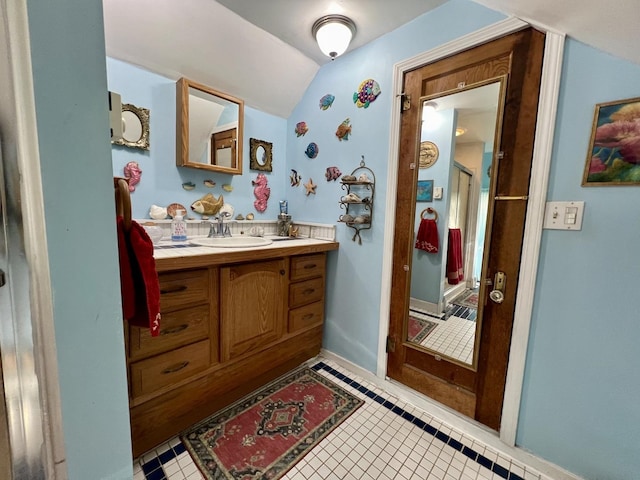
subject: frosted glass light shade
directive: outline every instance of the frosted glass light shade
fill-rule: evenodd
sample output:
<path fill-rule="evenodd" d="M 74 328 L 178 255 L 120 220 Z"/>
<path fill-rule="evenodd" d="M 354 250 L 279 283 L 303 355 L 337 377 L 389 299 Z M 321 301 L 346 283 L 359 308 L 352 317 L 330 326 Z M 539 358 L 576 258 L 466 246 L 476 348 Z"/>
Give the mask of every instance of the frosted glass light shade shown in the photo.
<path fill-rule="evenodd" d="M 330 15 L 321 18 L 315 22 L 312 28 L 312 32 L 322 52 L 333 59 L 345 52 L 356 30 L 353 22 L 347 17 L 339 15 Z"/>

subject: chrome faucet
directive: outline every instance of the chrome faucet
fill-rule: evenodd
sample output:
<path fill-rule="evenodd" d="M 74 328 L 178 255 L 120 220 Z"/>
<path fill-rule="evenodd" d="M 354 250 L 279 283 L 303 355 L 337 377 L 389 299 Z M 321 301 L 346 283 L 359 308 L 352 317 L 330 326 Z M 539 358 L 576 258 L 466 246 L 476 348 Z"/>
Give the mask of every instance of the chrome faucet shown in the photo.
<path fill-rule="evenodd" d="M 228 223 L 225 225 L 224 221 L 232 216 L 227 212 L 222 212 L 214 219 L 218 221 L 215 223 L 211 222 L 210 226 L 210 230 L 208 236 L 209 238 L 230 237 L 231 235 Z"/>

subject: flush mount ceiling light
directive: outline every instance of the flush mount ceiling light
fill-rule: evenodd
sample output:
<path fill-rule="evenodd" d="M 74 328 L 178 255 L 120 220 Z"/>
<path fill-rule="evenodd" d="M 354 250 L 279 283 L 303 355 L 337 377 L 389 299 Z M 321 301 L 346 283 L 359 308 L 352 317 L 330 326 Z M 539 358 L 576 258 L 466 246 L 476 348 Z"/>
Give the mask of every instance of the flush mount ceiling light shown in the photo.
<path fill-rule="evenodd" d="M 348 17 L 341 15 L 328 15 L 320 18 L 312 25 L 312 35 L 316 40 L 322 52 L 333 59 L 345 52 L 348 47 L 351 40 L 355 34 L 356 30 L 354 22 Z"/>
<path fill-rule="evenodd" d="M 438 104 L 434 101 L 428 101 L 423 104 L 423 115 L 428 114 L 430 114 L 436 111 L 438 107 Z"/>

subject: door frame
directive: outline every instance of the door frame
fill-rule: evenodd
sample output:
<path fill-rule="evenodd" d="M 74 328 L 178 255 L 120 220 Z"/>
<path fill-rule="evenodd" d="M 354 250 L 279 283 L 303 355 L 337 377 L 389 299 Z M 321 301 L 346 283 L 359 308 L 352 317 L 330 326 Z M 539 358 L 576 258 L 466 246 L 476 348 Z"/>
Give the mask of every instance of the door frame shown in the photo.
<path fill-rule="evenodd" d="M 511 446 L 515 445 L 526 358 L 538 263 L 540 243 L 551 161 L 565 37 L 564 35 L 511 17 L 395 64 L 393 75 L 393 90 L 394 100 L 391 107 L 389 154 L 382 267 L 382 292 L 391 292 L 392 267 L 399 153 L 402 84 L 405 72 L 526 28 L 531 26 L 545 32 L 546 37 L 533 156 L 529 195 L 517 292 L 513 327 L 500 430 L 500 440 Z M 381 295 L 380 310 L 377 376 L 385 379 L 387 363 L 386 340 L 389 330 L 390 306 L 390 295 Z"/>

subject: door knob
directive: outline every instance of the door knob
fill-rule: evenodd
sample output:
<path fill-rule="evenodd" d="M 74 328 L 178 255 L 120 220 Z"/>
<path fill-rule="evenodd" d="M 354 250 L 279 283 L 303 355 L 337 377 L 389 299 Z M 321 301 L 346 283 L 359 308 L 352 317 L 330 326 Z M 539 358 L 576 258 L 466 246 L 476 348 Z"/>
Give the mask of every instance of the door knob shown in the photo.
<path fill-rule="evenodd" d="M 501 304 L 504 300 L 504 295 L 502 291 L 498 290 L 493 290 L 489 293 L 489 297 L 494 303 Z"/>
<path fill-rule="evenodd" d="M 499 304 L 503 303 L 504 299 L 504 292 L 506 281 L 506 275 L 503 271 L 498 271 L 495 275 L 493 284 L 494 288 L 489 294 L 489 298 L 495 303 Z"/>

